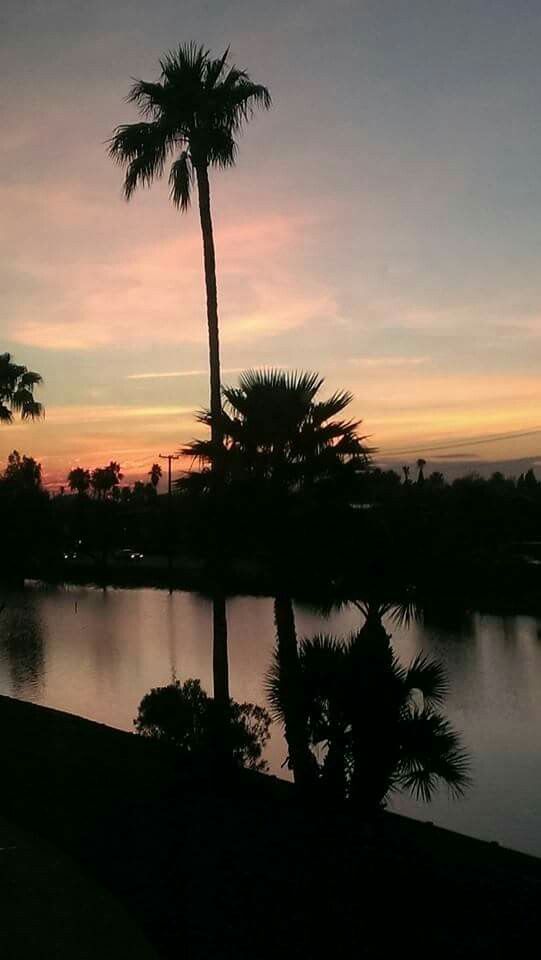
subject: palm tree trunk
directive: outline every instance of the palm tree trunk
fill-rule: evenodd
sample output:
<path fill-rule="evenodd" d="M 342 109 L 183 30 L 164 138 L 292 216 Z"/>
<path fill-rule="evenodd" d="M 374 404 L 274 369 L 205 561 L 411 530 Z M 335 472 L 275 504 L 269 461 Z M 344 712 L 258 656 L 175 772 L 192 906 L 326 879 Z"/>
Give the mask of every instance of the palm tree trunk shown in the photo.
<path fill-rule="evenodd" d="M 196 166 L 200 218 L 203 242 L 209 345 L 210 389 L 211 432 L 214 457 L 213 469 L 220 474 L 222 463 L 221 448 L 223 444 L 220 366 L 219 333 L 215 252 L 210 204 L 210 188 L 207 166 L 203 163 Z"/>
<path fill-rule="evenodd" d="M 215 251 L 210 203 L 210 189 L 207 165 L 202 163 L 196 166 L 200 218 L 203 242 L 209 345 L 211 434 L 213 454 L 212 468 L 215 480 L 215 494 L 220 495 L 223 478 L 223 442 L 219 334 Z M 223 550 L 218 531 L 215 527 L 215 538 L 212 546 L 211 573 L 215 586 L 213 596 L 213 688 L 215 701 L 223 705 L 229 703 L 229 678 L 227 624 L 225 595 L 219 586 L 223 571 Z"/>
<path fill-rule="evenodd" d="M 309 748 L 307 722 L 298 652 L 294 613 L 291 598 L 285 594 L 278 594 L 274 601 L 274 610 L 281 684 L 285 719 L 285 735 L 289 751 L 289 759 L 296 784 L 304 791 L 315 785 L 316 765 Z"/>

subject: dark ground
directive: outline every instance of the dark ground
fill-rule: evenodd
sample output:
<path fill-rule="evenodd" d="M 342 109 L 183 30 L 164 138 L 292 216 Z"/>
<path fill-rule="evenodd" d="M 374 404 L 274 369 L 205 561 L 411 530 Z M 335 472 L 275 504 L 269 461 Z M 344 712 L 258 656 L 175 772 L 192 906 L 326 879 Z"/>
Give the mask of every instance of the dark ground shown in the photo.
<path fill-rule="evenodd" d="M 46 960 L 112 960 L 126 956 L 133 960 L 158 960 L 158 956 L 143 937 L 130 915 L 109 892 L 86 875 L 75 862 L 52 845 L 0 818 L 0 956 L 5 960 L 26 960 L 31 957 Z"/>
<path fill-rule="evenodd" d="M 271 777 L 247 774 L 220 786 L 200 773 L 179 769 L 172 754 L 140 738 L 43 707 L 0 697 L 0 745 L 2 760 L 0 814 L 50 849 L 56 848 L 80 866 L 93 890 L 104 887 L 104 896 L 117 898 L 161 956 L 197 960 L 334 956 L 386 957 L 392 950 L 407 956 L 428 952 L 437 957 L 497 957 L 528 949 L 537 937 L 537 914 L 541 893 L 541 861 L 393 815 L 383 815 L 377 827 L 363 828 L 347 810 L 306 810 L 297 803 L 292 787 Z M 21 893 L 32 910 L 32 893 L 21 874 Z M 127 943 L 117 956 L 137 957 Z M 73 902 L 88 895 L 82 885 Z M 63 897 L 68 884 L 59 884 L 58 896 Z M 3 956 L 19 959 L 8 947 Z M 33 858 L 28 856 L 28 871 L 34 871 Z M 88 954 L 72 952 L 73 960 Z"/>

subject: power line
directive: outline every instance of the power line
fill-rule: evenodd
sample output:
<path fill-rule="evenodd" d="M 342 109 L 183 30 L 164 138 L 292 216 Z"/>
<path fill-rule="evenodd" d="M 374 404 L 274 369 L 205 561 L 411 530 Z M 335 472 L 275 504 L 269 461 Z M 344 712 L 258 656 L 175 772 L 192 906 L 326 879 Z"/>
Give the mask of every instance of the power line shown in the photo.
<path fill-rule="evenodd" d="M 412 453 L 437 451 L 442 450 L 450 450 L 460 447 L 477 446 L 477 445 L 537 435 L 541 434 L 541 428 L 534 428 L 533 430 L 472 438 L 444 443 L 435 442 L 431 445 L 417 446 L 405 448 L 386 450 L 377 450 L 377 457 L 395 456 Z"/>

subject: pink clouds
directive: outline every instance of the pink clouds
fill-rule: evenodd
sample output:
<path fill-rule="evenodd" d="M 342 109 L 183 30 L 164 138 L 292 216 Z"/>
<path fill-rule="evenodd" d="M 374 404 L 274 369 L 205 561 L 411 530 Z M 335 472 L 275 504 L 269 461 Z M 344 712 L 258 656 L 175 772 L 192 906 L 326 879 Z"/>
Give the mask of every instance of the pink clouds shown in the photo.
<path fill-rule="evenodd" d="M 56 350 L 83 350 L 103 347 L 152 343 L 175 344 L 206 341 L 206 321 L 200 232 L 195 211 L 187 217 L 171 216 L 171 210 L 164 211 L 165 228 L 161 230 L 156 208 L 149 220 L 148 196 L 139 211 L 135 200 L 129 209 L 118 201 L 105 206 L 103 198 L 68 186 L 40 190 L 19 186 L 2 188 L 0 197 L 15 223 L 14 232 L 2 239 L 1 251 L 5 262 L 17 274 L 21 294 L 12 304 L 5 318 L 8 337 L 16 343 Z M 302 254 L 303 242 L 312 225 L 309 217 L 263 214 L 216 227 L 222 334 L 223 341 L 235 342 L 298 327 L 316 317 L 337 314 L 333 297 L 322 281 L 307 281 Z"/>

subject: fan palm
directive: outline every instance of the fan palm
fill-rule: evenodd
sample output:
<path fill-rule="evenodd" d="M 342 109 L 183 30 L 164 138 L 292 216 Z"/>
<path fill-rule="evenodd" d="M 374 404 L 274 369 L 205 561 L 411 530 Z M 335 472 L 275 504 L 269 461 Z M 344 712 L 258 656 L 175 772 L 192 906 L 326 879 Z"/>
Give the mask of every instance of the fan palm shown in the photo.
<path fill-rule="evenodd" d="M 374 619 L 345 642 L 328 635 L 302 640 L 299 652 L 301 687 L 307 708 L 310 742 L 314 751 L 324 753 L 319 768 L 320 783 L 335 800 L 349 795 L 365 812 L 375 811 L 393 791 L 407 790 L 424 801 L 430 801 L 438 787 L 444 783 L 455 797 L 461 795 L 468 784 L 468 761 L 456 732 L 438 711 L 447 693 L 447 679 L 440 663 L 421 654 L 414 659 L 408 668 L 403 668 L 396 658 L 383 625 Z M 274 716 L 284 723 L 287 714 L 284 685 L 285 679 L 277 652 L 267 678 L 268 693 Z"/>
<path fill-rule="evenodd" d="M 13 363 L 10 353 L 0 354 L 0 422 L 9 423 L 13 421 L 14 413 L 19 413 L 23 420 L 40 418 L 43 414 L 42 404 L 35 400 L 33 393 L 34 387 L 43 382 L 40 374 L 28 370 L 26 366 Z"/>
<path fill-rule="evenodd" d="M 175 206 L 183 213 L 190 207 L 193 185 L 197 184 L 205 270 L 210 369 L 210 405 L 214 462 L 219 462 L 221 442 L 221 418 L 220 367 L 216 267 L 210 197 L 209 167 L 227 168 L 234 165 L 237 153 L 236 138 L 256 107 L 269 108 L 272 101 L 267 88 L 252 81 L 246 72 L 228 63 L 228 48 L 220 58 L 213 58 L 204 47 L 192 43 L 180 46 L 163 57 L 160 62 L 161 75 L 158 82 L 135 81 L 126 99 L 139 109 L 140 122 L 117 126 L 109 143 L 109 155 L 125 169 L 124 195 L 129 200 L 138 186 L 149 187 L 162 176 L 170 158 L 169 181 L 171 198 Z"/>
<path fill-rule="evenodd" d="M 296 782 L 303 786 L 311 781 L 313 765 L 308 747 L 305 712 L 298 691 L 297 642 L 285 544 L 292 546 L 290 504 L 291 495 L 315 494 L 319 498 L 345 491 L 348 484 L 369 466 L 369 453 L 358 433 L 359 421 L 344 419 L 342 415 L 353 399 L 351 394 L 342 390 L 323 400 L 317 397 L 325 381 L 318 374 L 309 372 L 287 372 L 279 370 L 248 370 L 241 375 L 238 387 L 224 387 L 223 392 L 225 403 L 222 418 L 223 425 L 225 480 L 236 491 L 248 486 L 250 495 L 257 494 L 262 512 L 272 516 L 272 523 L 267 525 L 276 591 L 274 608 L 279 654 L 286 685 L 286 737 Z M 212 440 L 195 440 L 182 451 L 203 463 L 203 473 L 194 476 L 199 487 L 212 477 L 213 444 Z M 200 414 L 200 422 L 212 427 L 212 411 Z"/>
<path fill-rule="evenodd" d="M 222 415 L 222 433 L 226 449 L 226 467 L 230 479 L 253 480 L 282 491 L 301 490 L 340 478 L 344 480 L 365 470 L 369 464 L 369 452 L 358 433 L 359 421 L 340 418 L 354 397 L 346 391 L 337 391 L 325 400 L 317 398 L 325 380 L 313 372 L 270 370 L 248 370 L 241 375 L 238 387 L 223 387 L 225 403 Z M 195 440 L 182 451 L 206 464 L 212 464 L 213 441 Z M 212 411 L 200 413 L 199 421 L 212 428 Z"/>

